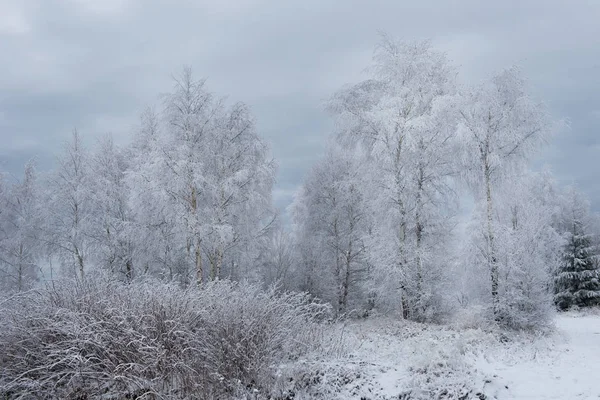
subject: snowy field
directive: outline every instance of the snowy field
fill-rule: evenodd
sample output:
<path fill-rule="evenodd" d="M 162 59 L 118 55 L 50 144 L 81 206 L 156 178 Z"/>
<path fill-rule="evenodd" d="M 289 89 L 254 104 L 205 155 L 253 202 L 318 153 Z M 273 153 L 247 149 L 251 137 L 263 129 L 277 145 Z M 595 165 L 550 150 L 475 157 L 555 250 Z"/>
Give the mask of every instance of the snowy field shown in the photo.
<path fill-rule="evenodd" d="M 340 328 L 339 334 L 346 338 L 338 345 L 344 348 L 342 356 L 305 365 L 304 375 L 298 371 L 298 364 L 287 372 L 304 382 L 295 382 L 295 399 L 323 398 L 332 399 L 496 399 L 500 400 L 515 399 L 545 400 L 550 399 L 600 399 L 600 316 L 568 313 L 556 316 L 556 331 L 548 336 L 536 336 L 517 334 L 510 336 L 497 332 L 487 332 L 477 329 L 462 329 L 382 319 L 353 322 Z"/>
<path fill-rule="evenodd" d="M 482 370 L 497 374 L 498 378 L 509 386 L 507 393 L 496 397 L 500 399 L 600 399 L 600 316 L 567 314 L 556 318 L 557 333 L 551 342 L 547 343 L 546 351 L 539 356 L 530 353 L 515 357 L 514 362 L 492 362 L 479 364 Z"/>

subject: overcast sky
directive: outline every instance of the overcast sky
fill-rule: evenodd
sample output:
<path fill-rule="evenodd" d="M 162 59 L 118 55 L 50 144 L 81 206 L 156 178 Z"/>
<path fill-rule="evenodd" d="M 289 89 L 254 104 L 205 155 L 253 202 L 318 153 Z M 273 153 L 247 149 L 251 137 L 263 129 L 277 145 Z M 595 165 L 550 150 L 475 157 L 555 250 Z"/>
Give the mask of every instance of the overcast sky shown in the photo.
<path fill-rule="evenodd" d="M 270 143 L 280 168 L 274 199 L 279 207 L 286 207 L 308 168 L 322 153 L 332 124 L 323 109 L 323 101 L 340 86 L 362 79 L 380 30 L 401 39 L 429 39 L 460 67 L 463 82 L 479 82 L 505 66 L 520 64 L 529 79 L 534 95 L 546 102 L 556 117 L 570 119 L 572 130 L 556 138 L 535 164 L 548 164 L 562 183 L 576 182 L 592 199 L 595 210 L 600 210 L 600 0 L 483 1 L 479 0 L 388 0 L 301 0 L 213 0 L 0 0 L 0 168 L 17 174 L 26 160 L 35 156 L 42 170 L 51 167 L 54 156 L 75 126 L 91 143 L 100 135 L 110 131 L 119 143 L 127 143 L 141 111 L 148 105 L 156 104 L 158 95 L 171 89 L 171 76 L 190 64 L 198 77 L 208 78 L 208 87 L 215 92 L 249 104 L 257 118 L 259 131 Z"/>

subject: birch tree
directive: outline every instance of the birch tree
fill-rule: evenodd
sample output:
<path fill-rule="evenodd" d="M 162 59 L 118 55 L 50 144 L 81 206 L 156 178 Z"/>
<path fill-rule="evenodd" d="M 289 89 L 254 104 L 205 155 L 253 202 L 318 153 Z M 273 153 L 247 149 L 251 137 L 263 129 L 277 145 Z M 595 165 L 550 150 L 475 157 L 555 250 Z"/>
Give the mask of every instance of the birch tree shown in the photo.
<path fill-rule="evenodd" d="M 520 329 L 532 329 L 547 326 L 551 319 L 551 271 L 558 267 L 563 240 L 560 235 L 552 226 L 554 211 L 548 200 L 543 178 L 536 174 L 529 173 L 519 179 L 513 179 L 502 186 L 502 194 L 498 205 L 499 229 L 498 239 L 499 289 L 499 305 L 495 313 L 496 320 L 506 327 Z"/>
<path fill-rule="evenodd" d="M 133 252 L 133 242 L 128 233 L 132 220 L 132 213 L 128 204 L 129 190 L 125 182 L 125 173 L 128 167 L 124 153 L 115 146 L 111 137 L 107 136 L 100 140 L 90 161 L 91 167 L 90 179 L 91 195 L 91 202 L 93 210 L 91 234 L 94 245 L 94 258 L 99 265 L 113 272 L 123 274 L 128 281 L 134 277 Z"/>
<path fill-rule="evenodd" d="M 31 287 L 38 277 L 38 265 L 41 255 L 41 246 L 39 234 L 39 227 L 42 221 L 39 206 L 40 196 L 39 185 L 34 163 L 30 161 L 25 167 L 23 178 L 8 188 L 0 190 L 0 281 L 6 290 L 14 290 L 21 291 Z"/>
<path fill-rule="evenodd" d="M 485 202 L 477 204 L 468 231 L 468 241 L 460 261 L 464 267 L 463 274 L 468 280 L 466 287 L 469 301 L 483 307 L 487 316 L 504 328 L 517 329 L 536 329 L 548 327 L 552 314 L 552 274 L 560 264 L 561 251 L 564 240 L 553 224 L 556 215 L 557 193 L 547 184 L 551 181 L 546 173 L 542 174 L 526 172 L 515 176 L 497 187 L 496 201 L 492 227 L 495 233 L 495 239 L 499 286 L 498 299 L 496 304 L 492 303 L 489 289 L 488 248 L 487 232 L 488 228 L 487 209 Z"/>
<path fill-rule="evenodd" d="M 524 166 L 529 159 L 545 142 L 551 130 L 552 124 L 549 116 L 543 105 L 533 100 L 526 91 L 525 83 L 516 67 L 502 71 L 490 81 L 465 91 L 459 114 L 458 147 L 461 157 L 463 176 L 473 189 L 476 199 L 484 203 L 486 216 L 486 262 L 490 278 L 490 291 L 493 305 L 497 315 L 499 302 L 499 283 L 498 252 L 494 227 L 494 209 L 495 195 L 494 191 L 505 178 Z"/>
<path fill-rule="evenodd" d="M 44 228 L 44 235 L 50 252 L 58 256 L 63 266 L 71 274 L 83 279 L 88 268 L 89 254 L 91 243 L 89 235 L 91 218 L 93 211 L 91 200 L 89 181 L 89 155 L 83 145 L 79 133 L 74 131 L 70 142 L 65 145 L 64 152 L 58 159 L 58 169 L 52 173 L 47 186 L 47 210 L 48 214 Z"/>
<path fill-rule="evenodd" d="M 202 197 L 205 207 L 209 229 L 204 248 L 210 265 L 210 279 L 224 277 L 223 268 L 229 264 L 228 275 L 247 276 L 252 272 L 246 269 L 252 265 L 257 254 L 254 246 L 259 244 L 260 238 L 268 234 L 276 215 L 271 204 L 271 196 L 275 167 L 274 163 L 268 156 L 268 148 L 256 132 L 253 118 L 245 104 L 237 103 L 227 110 L 214 133 L 207 140 L 207 146 L 210 150 L 205 163 L 205 186 Z"/>
<path fill-rule="evenodd" d="M 296 261 L 295 253 L 294 249 L 295 243 L 290 232 L 279 224 L 273 229 L 272 234 L 267 237 L 263 240 L 264 244 L 260 255 L 261 275 L 264 282 L 267 286 L 275 284 L 279 285 L 283 288 L 289 290 L 296 289 L 295 284 L 294 268 Z"/>
<path fill-rule="evenodd" d="M 249 273 L 248 266 L 258 254 L 253 248 L 261 236 L 266 234 L 275 214 L 271 207 L 271 191 L 274 180 L 275 165 L 268 157 L 268 148 L 256 132 L 254 121 L 247 106 L 241 103 L 229 106 L 206 90 L 204 81 L 195 81 L 190 70 L 186 68 L 180 77 L 174 80 L 174 89 L 165 97 L 164 110 L 146 128 L 157 132 L 148 157 L 143 157 L 130 178 L 146 187 L 143 196 L 140 192 L 135 196 L 143 207 L 160 208 L 161 221 L 156 221 L 165 231 L 163 238 L 173 242 L 172 252 L 186 255 L 181 264 L 187 272 L 193 270 L 195 283 L 200 284 L 207 278 L 212 280 L 225 276 Z M 224 265 L 228 267 L 228 272 L 223 272 Z"/>
<path fill-rule="evenodd" d="M 381 254 L 372 254 L 373 261 L 386 271 L 396 271 L 404 317 L 422 318 L 427 307 L 424 293 L 426 268 L 433 268 L 426 242 L 436 236 L 436 220 L 446 212 L 452 193 L 448 178 L 452 171 L 450 151 L 454 134 L 454 119 L 451 105 L 455 92 L 455 73 L 443 53 L 433 50 L 428 42 L 397 42 L 384 37 L 376 49 L 370 71 L 371 78 L 335 93 L 329 107 L 336 119 L 340 142 L 347 144 L 360 143 L 366 150 L 378 188 L 370 192 L 378 206 L 376 229 L 381 243 L 395 243 L 391 258 Z"/>
<path fill-rule="evenodd" d="M 171 182 L 166 163 L 164 138 L 161 129 L 160 117 L 153 109 L 149 108 L 141 116 L 140 127 L 127 151 L 131 164 L 125 178 L 130 194 L 128 203 L 133 215 L 133 222 L 127 232 L 134 244 L 134 262 L 141 272 L 156 275 L 170 281 L 177 280 L 185 282 L 189 281 L 189 261 L 186 255 L 185 240 L 185 231 L 181 228 L 182 222 L 178 217 L 172 197 L 166 189 Z"/>
<path fill-rule="evenodd" d="M 294 221 L 301 248 L 308 252 L 303 257 L 305 261 L 304 268 L 308 268 L 304 273 L 312 283 L 318 281 L 318 285 L 312 284 L 313 293 L 331 302 L 339 313 L 347 312 L 349 300 L 360 301 L 363 289 L 360 284 L 366 277 L 364 236 L 368 216 L 365 210 L 362 190 L 362 178 L 358 160 L 354 153 L 334 147 L 330 149 L 324 158 L 313 168 L 303 184 L 301 191 L 295 200 L 294 209 Z M 313 259 L 314 255 L 318 255 L 318 259 Z"/>

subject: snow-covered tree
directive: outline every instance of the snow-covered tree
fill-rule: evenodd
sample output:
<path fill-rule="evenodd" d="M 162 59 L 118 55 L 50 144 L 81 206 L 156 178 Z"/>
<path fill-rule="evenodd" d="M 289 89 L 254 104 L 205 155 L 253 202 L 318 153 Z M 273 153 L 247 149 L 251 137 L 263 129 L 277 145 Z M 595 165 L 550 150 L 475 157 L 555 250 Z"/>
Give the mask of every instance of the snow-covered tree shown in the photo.
<path fill-rule="evenodd" d="M 374 236 L 379 249 L 369 249 L 369 256 L 373 263 L 385 276 L 395 276 L 395 296 L 402 299 L 403 312 L 406 317 L 424 319 L 430 305 L 430 279 L 437 275 L 440 232 L 446 230 L 448 225 L 442 222 L 448 218 L 453 195 L 448 177 L 453 172 L 451 152 L 455 130 L 453 106 L 455 94 L 455 71 L 449 64 L 444 54 L 434 50 L 428 42 L 404 43 L 384 37 L 375 51 L 370 79 L 341 90 L 333 96 L 329 107 L 335 117 L 341 142 L 350 145 L 360 143 L 365 150 L 374 182 L 373 187 L 368 191 L 369 201 L 376 203 Z"/>
<path fill-rule="evenodd" d="M 502 217 L 498 237 L 500 279 L 499 308 L 496 317 L 500 323 L 507 327 L 520 329 L 527 328 L 538 328 L 547 325 L 551 315 L 551 271 L 559 266 L 562 238 L 552 225 L 553 212 L 552 205 L 547 203 L 544 182 L 538 175 L 530 175 L 503 188 L 504 195 L 499 206 L 499 213 Z"/>
<path fill-rule="evenodd" d="M 210 278 L 214 279 L 225 276 L 240 278 L 246 278 L 257 274 L 254 270 L 260 239 L 269 235 L 276 217 L 272 204 L 272 186 L 274 182 L 275 164 L 269 157 L 269 148 L 256 132 L 253 118 L 247 106 L 240 102 L 225 111 L 217 130 L 207 141 L 207 147 L 211 149 L 205 163 L 206 184 L 202 197 L 210 229 L 204 245 L 204 250 L 210 265 Z"/>
<path fill-rule="evenodd" d="M 313 167 L 296 198 L 293 208 L 293 216 L 297 239 L 303 252 L 301 256 L 301 275 L 305 277 L 306 289 L 333 304 L 339 313 L 347 312 L 349 301 L 360 301 L 362 293 L 361 281 L 365 279 L 366 268 L 364 240 L 368 218 L 361 189 L 363 185 L 359 160 L 355 153 L 333 146 L 322 160 Z"/>
<path fill-rule="evenodd" d="M 177 273 L 183 281 L 190 281 L 193 273 L 198 284 L 206 278 L 213 279 L 225 276 L 248 277 L 258 252 L 254 247 L 267 232 L 274 215 L 271 205 L 271 191 L 274 180 L 274 163 L 268 157 L 268 148 L 256 132 L 253 119 L 247 107 L 240 103 L 227 107 L 206 90 L 204 81 L 195 81 L 190 70 L 186 69 L 179 79 L 175 80 L 174 90 L 166 96 L 164 113 L 145 118 L 143 132 L 138 138 L 140 148 L 145 148 L 144 153 L 139 154 L 128 179 L 134 190 L 132 207 L 136 210 L 138 224 L 145 225 L 155 240 L 160 242 L 165 266 L 179 265 Z"/>
<path fill-rule="evenodd" d="M 133 253 L 133 241 L 129 235 L 129 231 L 133 216 L 128 204 L 129 190 L 125 183 L 124 177 L 128 164 L 124 153 L 115 146 L 111 137 L 107 136 L 100 140 L 91 159 L 90 179 L 91 201 L 93 212 L 90 235 L 93 242 L 93 257 L 100 266 L 114 272 L 120 272 L 128 281 L 134 277 Z"/>
<path fill-rule="evenodd" d="M 59 258 L 67 273 L 84 278 L 88 265 L 90 247 L 92 243 L 89 235 L 91 226 L 93 210 L 89 181 L 89 155 L 84 147 L 79 133 L 74 130 L 71 141 L 64 147 L 64 152 L 58 159 L 58 169 L 51 174 L 46 190 L 46 209 L 47 215 L 44 226 L 44 238 L 51 253 Z"/>
<path fill-rule="evenodd" d="M 469 238 L 461 260 L 465 268 L 463 272 L 469 282 L 468 295 L 474 303 L 480 302 L 489 312 L 489 316 L 503 327 L 514 329 L 536 329 L 547 325 L 551 315 L 551 271 L 558 267 L 560 260 L 560 250 L 563 242 L 561 237 L 551 224 L 555 214 L 554 201 L 549 201 L 545 177 L 532 173 L 527 173 L 506 182 L 499 188 L 492 226 L 495 233 L 495 239 L 499 286 L 498 301 L 494 305 L 489 290 L 489 280 L 487 258 L 489 253 L 487 236 L 488 224 L 486 204 L 477 204 L 469 230 Z"/>
<path fill-rule="evenodd" d="M 577 190 L 570 188 L 566 195 L 567 200 L 565 212 L 563 216 L 563 225 L 566 229 L 562 261 L 556 272 L 555 281 L 555 303 L 559 309 L 564 310 L 574 306 L 583 307 L 595 305 L 600 305 L 600 267 L 598 263 L 598 249 L 593 245 L 594 241 L 591 228 L 592 218 L 589 209 L 589 204 Z"/>
<path fill-rule="evenodd" d="M 262 246 L 263 250 L 259 258 L 261 266 L 261 278 L 267 286 L 274 284 L 279 285 L 285 289 L 295 289 L 296 285 L 294 268 L 296 260 L 296 253 L 294 249 L 295 242 L 292 239 L 291 233 L 281 225 L 272 230 L 272 234 L 264 238 Z"/>
<path fill-rule="evenodd" d="M 159 116 L 150 107 L 141 115 L 140 128 L 126 152 L 130 163 L 130 168 L 126 171 L 125 180 L 130 193 L 128 201 L 133 217 L 133 221 L 127 232 L 134 245 L 134 264 L 140 272 L 147 273 L 162 277 L 170 281 L 177 279 L 186 281 L 188 274 L 184 250 L 181 243 L 185 241 L 177 229 L 178 221 L 171 203 L 171 198 L 164 189 L 167 185 L 165 173 L 166 168 L 160 134 Z"/>
<path fill-rule="evenodd" d="M 500 283 L 497 236 L 494 230 L 494 204 L 496 200 L 494 191 L 504 179 L 519 170 L 540 147 L 545 141 L 551 131 L 552 123 L 545 108 L 528 95 L 524 81 L 515 67 L 503 71 L 494 77 L 491 81 L 465 91 L 460 109 L 457 148 L 462 164 L 463 176 L 473 189 L 478 202 L 485 204 L 486 226 L 486 262 L 489 273 L 492 302 L 496 308 L 499 304 Z"/>
<path fill-rule="evenodd" d="M 16 290 L 21 291 L 30 287 L 38 277 L 39 273 L 38 263 L 40 259 L 41 249 L 39 234 L 39 227 L 42 222 L 39 205 L 40 196 L 37 177 L 34 162 L 29 162 L 25 167 L 23 179 L 4 190 L 0 187 L 0 283 L 4 290 Z"/>

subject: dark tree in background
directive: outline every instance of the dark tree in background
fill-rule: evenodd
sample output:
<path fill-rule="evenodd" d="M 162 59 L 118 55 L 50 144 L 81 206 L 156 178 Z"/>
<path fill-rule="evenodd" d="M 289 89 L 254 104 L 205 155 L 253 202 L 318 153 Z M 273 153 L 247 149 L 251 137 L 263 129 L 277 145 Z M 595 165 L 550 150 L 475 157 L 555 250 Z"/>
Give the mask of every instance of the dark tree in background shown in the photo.
<path fill-rule="evenodd" d="M 573 306 L 584 307 L 596 305 L 600 304 L 600 272 L 596 258 L 595 250 L 592 244 L 592 236 L 586 233 L 585 226 L 580 220 L 574 219 L 572 225 L 571 232 L 567 232 L 567 241 L 564 252 L 563 261 L 557 273 L 555 280 L 555 303 L 559 309 L 565 310 Z"/>

